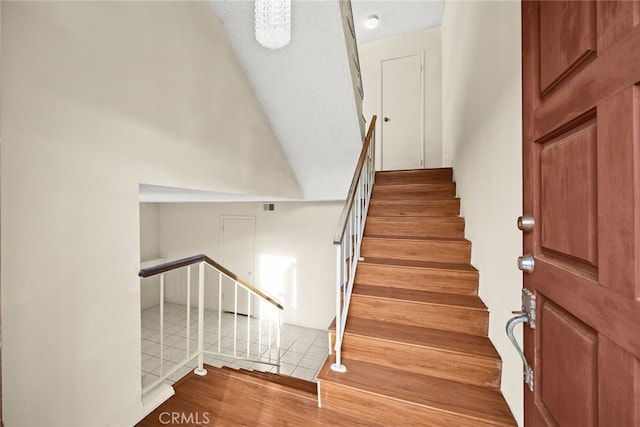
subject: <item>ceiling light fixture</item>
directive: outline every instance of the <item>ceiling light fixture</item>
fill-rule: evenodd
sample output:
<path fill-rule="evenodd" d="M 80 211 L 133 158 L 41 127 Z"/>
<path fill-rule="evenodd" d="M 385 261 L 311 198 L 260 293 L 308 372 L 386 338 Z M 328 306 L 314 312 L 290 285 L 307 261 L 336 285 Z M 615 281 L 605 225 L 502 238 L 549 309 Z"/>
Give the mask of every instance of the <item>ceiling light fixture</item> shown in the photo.
<path fill-rule="evenodd" d="M 291 37 L 291 0 L 255 0 L 255 36 L 257 41 L 263 46 L 270 49 L 279 49 L 289 44 Z"/>
<path fill-rule="evenodd" d="M 376 15 L 369 15 L 366 20 L 366 28 L 371 29 L 375 29 L 378 25 L 379 21 L 379 17 Z"/>

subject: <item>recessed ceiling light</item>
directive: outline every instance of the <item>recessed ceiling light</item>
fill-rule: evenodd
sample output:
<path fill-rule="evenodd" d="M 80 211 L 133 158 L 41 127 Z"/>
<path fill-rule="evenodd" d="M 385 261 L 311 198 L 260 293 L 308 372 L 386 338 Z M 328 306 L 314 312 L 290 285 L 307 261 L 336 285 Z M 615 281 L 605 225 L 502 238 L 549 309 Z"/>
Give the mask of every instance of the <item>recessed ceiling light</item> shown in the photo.
<path fill-rule="evenodd" d="M 366 28 L 371 29 L 375 29 L 378 25 L 379 21 L 379 17 L 376 15 L 369 15 L 366 20 Z"/>

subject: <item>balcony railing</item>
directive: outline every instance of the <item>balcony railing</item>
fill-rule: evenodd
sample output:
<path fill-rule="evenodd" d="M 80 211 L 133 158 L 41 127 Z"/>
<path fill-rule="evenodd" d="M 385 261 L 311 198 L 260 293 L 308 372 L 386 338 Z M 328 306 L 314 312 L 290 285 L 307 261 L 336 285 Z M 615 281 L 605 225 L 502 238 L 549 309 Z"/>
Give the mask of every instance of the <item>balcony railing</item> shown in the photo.
<path fill-rule="evenodd" d="M 197 375 L 207 375 L 203 366 L 205 355 L 218 356 L 226 356 L 262 364 L 275 366 L 279 374 L 280 364 L 280 337 L 283 306 L 275 299 L 241 279 L 235 274 L 205 255 L 193 256 L 140 269 L 139 276 L 143 279 L 159 275 L 159 356 L 160 362 L 158 379 L 144 386 L 142 392 L 145 393 L 164 381 L 175 372 L 197 358 L 197 366 L 194 371 Z M 186 275 L 186 295 L 185 304 L 186 318 L 184 358 L 169 369 L 165 369 L 164 357 L 165 321 L 165 301 L 166 273 L 183 270 Z M 211 322 L 217 325 L 217 343 L 205 351 L 204 344 L 205 322 L 205 303 L 208 297 L 215 302 L 215 298 L 205 295 L 205 269 L 213 270 L 215 279 L 213 285 L 217 295 L 217 322 Z M 233 308 L 225 310 L 233 315 L 233 336 L 222 337 L 223 287 L 233 286 Z M 192 350 L 191 341 L 192 330 L 191 309 L 192 267 L 198 267 L 197 308 L 197 348 Z M 246 302 L 239 306 L 239 298 L 246 292 Z M 140 286 L 153 286 L 153 283 L 142 280 Z M 247 311 L 239 314 L 239 310 Z"/>
<path fill-rule="evenodd" d="M 341 349 L 353 287 L 357 265 L 360 258 L 360 249 L 372 190 L 375 178 L 375 134 L 376 116 L 373 116 L 366 136 L 349 191 L 333 242 L 336 246 L 337 258 L 336 303 L 335 362 L 331 367 L 334 371 L 345 372 L 347 367 L 342 364 L 341 355 Z"/>

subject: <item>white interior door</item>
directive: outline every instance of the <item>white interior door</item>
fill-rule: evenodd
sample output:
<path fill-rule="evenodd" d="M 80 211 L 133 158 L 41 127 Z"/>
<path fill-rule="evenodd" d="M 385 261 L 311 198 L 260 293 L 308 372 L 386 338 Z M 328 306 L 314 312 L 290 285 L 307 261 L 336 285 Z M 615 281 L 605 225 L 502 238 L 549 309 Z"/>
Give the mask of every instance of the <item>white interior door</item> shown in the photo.
<path fill-rule="evenodd" d="M 222 264 L 241 279 L 254 285 L 255 217 L 223 217 L 222 232 Z M 223 312 L 236 312 L 236 299 L 234 281 L 224 278 L 222 289 L 223 298 L 222 303 Z M 257 311 L 255 301 L 251 300 L 251 307 L 249 307 L 249 293 L 239 285 L 237 291 L 237 313 L 255 315 Z"/>
<path fill-rule="evenodd" d="M 381 109 L 382 117 L 381 126 L 382 170 L 411 169 L 420 168 L 424 166 L 423 134 L 423 100 L 424 96 L 423 83 L 423 60 L 422 53 L 382 61 L 381 80 L 381 98 L 382 104 Z"/>

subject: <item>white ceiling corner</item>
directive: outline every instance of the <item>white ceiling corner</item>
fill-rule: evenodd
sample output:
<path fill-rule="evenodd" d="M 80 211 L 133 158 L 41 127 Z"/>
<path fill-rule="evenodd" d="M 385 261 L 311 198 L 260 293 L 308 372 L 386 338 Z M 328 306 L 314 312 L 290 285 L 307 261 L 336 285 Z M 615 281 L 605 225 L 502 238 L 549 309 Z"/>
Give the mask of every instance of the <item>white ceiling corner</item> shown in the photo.
<path fill-rule="evenodd" d="M 357 38 L 359 44 L 397 36 L 403 34 L 441 25 L 446 0 L 415 0 L 411 1 L 399 0 L 352 0 L 352 7 Z M 377 15 L 379 19 L 378 26 L 371 31 L 365 27 L 366 18 L 371 15 Z"/>

